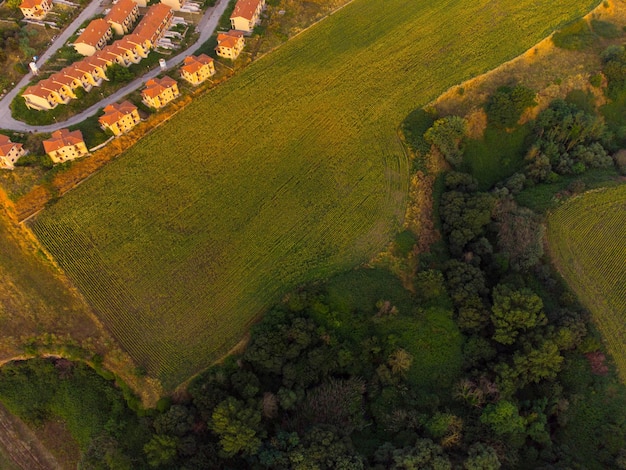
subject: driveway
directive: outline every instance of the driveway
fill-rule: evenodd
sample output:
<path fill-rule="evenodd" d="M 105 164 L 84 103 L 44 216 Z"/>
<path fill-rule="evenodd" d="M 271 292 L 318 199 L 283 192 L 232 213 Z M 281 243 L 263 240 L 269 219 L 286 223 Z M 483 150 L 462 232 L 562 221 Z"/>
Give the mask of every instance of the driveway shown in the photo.
<path fill-rule="evenodd" d="M 43 126 L 32 126 L 12 118 L 10 104 L 20 90 L 31 80 L 31 74 L 26 75 L 0 102 L 0 128 L 24 132 L 32 131 L 43 132 L 51 132 L 58 129 L 79 123 L 98 112 L 98 110 L 109 104 L 116 102 L 128 94 L 142 86 L 148 79 L 153 78 L 162 72 L 159 67 L 148 72 L 99 102 L 65 121 Z M 218 0 L 215 6 L 208 9 L 198 23 L 199 35 L 197 41 L 175 56 L 167 59 L 167 70 L 180 64 L 189 55 L 203 43 L 209 39 L 217 27 L 220 18 L 228 6 L 228 0 Z M 98 13 L 101 9 L 99 0 L 93 0 L 81 14 L 54 42 L 50 49 L 38 59 L 38 64 L 43 64 L 56 50 L 62 46 L 84 20 Z M 90 93 L 98 93 L 96 87 Z"/>

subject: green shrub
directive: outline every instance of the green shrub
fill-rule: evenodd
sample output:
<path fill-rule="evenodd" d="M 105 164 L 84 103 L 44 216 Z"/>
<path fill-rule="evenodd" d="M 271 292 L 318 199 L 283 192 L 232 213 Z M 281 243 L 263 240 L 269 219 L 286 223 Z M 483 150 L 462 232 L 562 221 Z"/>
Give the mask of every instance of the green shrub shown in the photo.
<path fill-rule="evenodd" d="M 623 33 L 615 24 L 608 22 L 595 19 L 591 19 L 591 26 L 594 33 L 601 37 L 606 38 L 616 38 L 621 37 Z"/>
<path fill-rule="evenodd" d="M 602 74 L 598 73 L 593 75 L 589 78 L 589 83 L 593 86 L 597 88 L 599 88 L 602 84 Z"/>
<path fill-rule="evenodd" d="M 537 104 L 535 100 L 536 92 L 521 85 L 518 85 L 512 88 L 505 86 L 498 88 L 496 92 L 490 96 L 485 106 L 486 111 L 489 123 L 501 128 L 509 128 L 516 125 L 524 110 Z"/>

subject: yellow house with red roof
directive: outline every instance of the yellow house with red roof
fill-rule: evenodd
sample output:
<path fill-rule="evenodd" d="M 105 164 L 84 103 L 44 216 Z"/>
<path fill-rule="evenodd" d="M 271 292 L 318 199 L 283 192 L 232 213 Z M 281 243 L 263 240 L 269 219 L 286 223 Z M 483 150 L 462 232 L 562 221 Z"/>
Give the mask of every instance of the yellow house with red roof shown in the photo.
<path fill-rule="evenodd" d="M 83 139 L 82 134 L 79 130 L 71 131 L 67 129 L 61 129 L 52 133 L 52 138 L 43 142 L 44 149 L 54 163 L 61 163 L 72 160 L 87 155 L 88 151 Z"/>
<path fill-rule="evenodd" d="M 215 50 L 218 56 L 229 59 L 234 60 L 238 57 L 245 44 L 243 32 L 239 31 L 231 30 L 226 33 L 219 33 L 217 37 L 218 44 Z"/>
<path fill-rule="evenodd" d="M 74 47 L 76 52 L 84 56 L 91 56 L 98 50 L 102 50 L 106 45 L 108 40 L 112 39 L 112 31 L 110 25 L 102 18 L 91 21 L 89 24 L 76 40 L 74 43 Z"/>
<path fill-rule="evenodd" d="M 176 81 L 166 75 L 165 77 L 160 80 L 157 78 L 146 81 L 146 87 L 142 92 L 142 100 L 146 105 L 157 109 L 161 108 L 179 96 L 179 92 Z"/>
<path fill-rule="evenodd" d="M 20 8 L 25 18 L 34 19 L 43 19 L 46 15 L 52 8 L 52 0 L 21 0 Z"/>
<path fill-rule="evenodd" d="M 265 0 L 238 0 L 230 17 L 231 25 L 232 29 L 242 31 L 249 33 L 253 31 L 254 27 L 260 22 L 260 16 L 265 6 Z"/>
<path fill-rule="evenodd" d="M 25 100 L 27 107 L 38 110 L 47 110 L 55 108 L 59 104 L 67 104 L 71 99 L 75 98 L 72 88 L 53 79 L 54 75 L 27 88 L 22 95 Z"/>
<path fill-rule="evenodd" d="M 181 77 L 191 84 L 194 85 L 199 85 L 215 74 L 215 68 L 213 59 L 205 54 L 202 54 L 198 56 L 189 56 L 184 59 L 184 65 L 180 68 Z"/>
<path fill-rule="evenodd" d="M 13 169 L 15 163 L 21 156 L 26 155 L 27 152 L 20 143 L 14 143 L 6 136 L 0 133 L 0 168 Z"/>
<path fill-rule="evenodd" d="M 104 115 L 99 118 L 100 127 L 104 130 L 110 130 L 116 137 L 127 132 L 140 122 L 140 117 L 138 113 L 137 107 L 128 101 L 125 101 L 119 104 L 115 103 L 108 105 L 104 108 Z"/>
<path fill-rule="evenodd" d="M 137 19 L 139 15 L 138 5 L 132 0 L 119 0 L 111 9 L 104 19 L 110 26 L 116 34 L 121 35 L 128 34 L 132 29 L 133 24 Z"/>

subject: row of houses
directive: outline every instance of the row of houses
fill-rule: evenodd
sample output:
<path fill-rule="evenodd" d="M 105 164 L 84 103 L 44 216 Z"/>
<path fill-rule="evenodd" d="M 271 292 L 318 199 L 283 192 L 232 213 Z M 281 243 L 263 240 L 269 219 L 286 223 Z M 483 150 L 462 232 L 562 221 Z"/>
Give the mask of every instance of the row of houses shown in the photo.
<path fill-rule="evenodd" d="M 36 20 L 40 20 L 44 19 L 53 6 L 52 0 L 21 0 L 20 9 L 25 18 Z M 185 0 L 162 0 L 162 2 L 174 10 L 177 11 L 183 7 Z M 137 5 L 143 7 L 147 6 L 147 0 L 132 0 Z M 120 32 L 117 34 L 125 34 Z M 117 5 L 116 3 L 113 8 Z"/>
<path fill-rule="evenodd" d="M 66 104 L 72 99 L 77 99 L 75 89 L 82 88 L 88 92 L 94 86 L 100 86 L 103 80 L 107 80 L 106 69 L 115 63 L 125 67 L 138 63 L 147 56 L 170 26 L 173 18 L 173 10 L 162 2 L 150 7 L 133 32 L 107 46 L 105 36 L 98 38 L 96 32 L 101 31 L 96 24 L 92 29 L 87 28 L 82 35 L 89 31 L 89 37 L 81 39 L 81 50 L 87 54 L 85 58 L 78 61 L 45 79 L 27 88 L 22 94 L 27 106 L 32 109 L 41 110 L 53 109 L 59 104 Z M 118 11 L 127 12 L 126 19 L 136 18 L 135 13 L 137 6 L 132 0 L 120 0 L 116 6 L 122 5 Z M 122 20 L 119 24 L 123 31 L 131 31 L 127 20 Z"/>

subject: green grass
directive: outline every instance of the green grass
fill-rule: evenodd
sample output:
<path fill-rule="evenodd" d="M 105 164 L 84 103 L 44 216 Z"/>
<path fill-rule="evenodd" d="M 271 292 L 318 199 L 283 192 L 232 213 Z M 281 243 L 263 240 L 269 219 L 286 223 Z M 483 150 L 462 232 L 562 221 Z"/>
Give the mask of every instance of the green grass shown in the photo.
<path fill-rule="evenodd" d="M 452 317 L 452 306 L 444 299 L 422 308 L 416 305 L 409 292 L 404 289 L 398 279 L 386 271 L 378 269 L 362 269 L 337 275 L 328 281 L 326 288 L 331 315 L 330 319 L 318 318 L 319 322 L 326 323 L 336 330 L 343 338 L 349 338 L 357 344 L 372 336 L 383 337 L 395 336 L 398 346 L 407 350 L 414 358 L 413 364 L 407 375 L 408 380 L 421 389 L 440 394 L 449 393 L 450 389 L 459 376 L 462 364 L 462 337 Z M 399 309 L 397 316 L 376 322 L 371 320 L 377 312 L 376 303 L 381 300 L 388 301 Z"/>
<path fill-rule="evenodd" d="M 568 50 L 583 50 L 592 44 L 595 38 L 595 36 L 586 20 L 581 19 L 568 25 L 555 33 L 552 39 L 555 45 L 560 48 Z"/>
<path fill-rule="evenodd" d="M 576 175 L 560 176 L 554 183 L 542 183 L 525 189 L 515 196 L 516 201 L 520 204 L 529 208 L 537 212 L 544 212 L 549 209 L 558 207 L 562 202 L 564 197 L 569 195 L 562 193 L 575 181 L 579 180 L 583 182 L 586 189 L 591 189 L 612 186 L 619 184 L 617 171 L 613 168 L 606 168 L 604 169 L 592 169 L 580 175 Z"/>
<path fill-rule="evenodd" d="M 33 228 L 128 352 L 170 388 L 212 362 L 236 343 L 265 308 L 296 285 L 327 276 L 360 263 L 381 249 L 398 229 L 408 187 L 408 164 L 396 131 L 405 117 L 455 83 L 486 71 L 524 51 L 561 24 L 587 12 L 595 0 L 479 2 L 422 2 L 357 0 L 207 94 L 194 100 L 187 108 L 37 218 Z"/>
<path fill-rule="evenodd" d="M 479 183 L 479 190 L 487 190 L 495 183 L 507 178 L 524 166 L 523 158 L 527 147 L 526 142 L 531 130 L 529 125 L 525 125 L 511 132 L 501 129 L 487 127 L 482 140 L 471 140 L 467 142 L 464 154 L 464 170 L 472 175 Z"/>
<path fill-rule="evenodd" d="M 556 210 L 549 216 L 547 233 L 551 256 L 560 272 L 569 285 L 573 289 L 584 306 L 589 309 L 615 361 L 622 380 L 626 379 L 626 325 L 624 321 L 624 312 L 626 312 L 626 245 L 626 184 L 621 186 L 593 191 L 568 201 Z"/>

